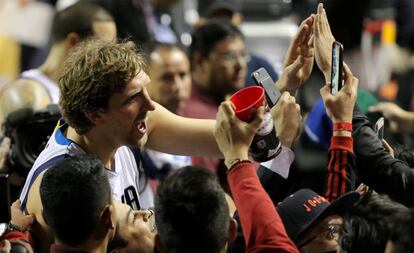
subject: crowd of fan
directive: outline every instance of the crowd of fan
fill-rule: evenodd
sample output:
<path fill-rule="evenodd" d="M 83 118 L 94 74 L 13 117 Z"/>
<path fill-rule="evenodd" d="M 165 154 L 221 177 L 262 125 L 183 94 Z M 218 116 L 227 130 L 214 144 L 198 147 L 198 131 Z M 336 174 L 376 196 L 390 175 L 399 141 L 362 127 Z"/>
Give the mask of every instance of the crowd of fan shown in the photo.
<path fill-rule="evenodd" d="M 414 251 L 414 174 L 409 153 L 394 150 L 383 140 L 379 139 L 367 117 L 361 111 L 357 102 L 358 78 L 345 62 L 343 87 L 336 95 L 331 94 L 331 45 L 335 41 L 323 5 L 302 22 L 287 51 L 283 70 L 274 85 L 283 93 L 271 112 L 282 150 L 279 155 L 270 161 L 260 164 L 249 158 L 249 146 L 264 117 L 264 107 L 259 109 L 251 122 L 243 122 L 236 117 L 232 104 L 225 97 L 244 87 L 246 75 L 250 75 L 247 61 L 256 59 L 252 66 L 263 65 L 245 49 L 244 38 L 238 27 L 227 20 L 210 17 L 195 28 L 189 54 L 175 44 L 155 43 L 147 55 L 131 41 L 116 42 L 116 28 L 113 17 L 102 8 L 90 3 L 77 3 L 55 14 L 53 28 L 53 43 L 47 59 L 39 68 L 24 72 L 21 78 L 3 87 L 0 95 L 1 121 L 11 112 L 28 106 L 36 110 L 52 103 L 59 103 L 62 118 L 25 179 L 20 198 L 11 205 L 11 218 L 2 235 L 1 252 L 83 252 L 206 252 L 303 252 L 307 253 L 336 252 L 385 252 L 404 253 Z M 292 191 L 288 180 L 291 166 L 297 155 L 293 146 L 302 133 L 303 117 L 295 97 L 306 84 L 314 68 L 319 68 L 326 80 L 319 91 L 327 114 L 332 123 L 323 192 L 319 193 L 307 188 Z M 414 114 L 391 104 L 381 103 L 372 110 L 381 111 L 397 130 L 414 131 Z M 4 159 L 11 140 L 6 138 L 2 141 L 0 164 Z"/>

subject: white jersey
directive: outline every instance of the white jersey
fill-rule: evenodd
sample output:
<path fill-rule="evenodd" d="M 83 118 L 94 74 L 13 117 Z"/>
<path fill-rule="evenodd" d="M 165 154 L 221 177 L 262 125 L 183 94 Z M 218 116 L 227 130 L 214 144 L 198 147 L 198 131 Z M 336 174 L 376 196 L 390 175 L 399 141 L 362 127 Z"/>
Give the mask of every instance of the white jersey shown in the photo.
<path fill-rule="evenodd" d="M 155 168 L 160 169 L 161 169 L 166 166 L 167 166 L 172 170 L 176 170 L 186 166 L 188 166 L 192 164 L 191 157 L 187 156 L 182 156 L 169 154 L 149 149 L 145 149 L 145 151 L 151 159 L 154 164 Z"/>
<path fill-rule="evenodd" d="M 139 169 L 141 165 L 140 159 L 133 153 L 131 149 L 125 146 L 121 146 L 115 153 L 115 165 L 113 170 L 106 169 L 106 171 L 112 191 L 113 196 L 115 200 L 129 205 L 134 209 L 147 208 L 153 206 L 153 198 L 144 198 L 146 199 L 145 203 L 140 202 L 139 193 Z M 78 145 L 63 135 L 63 131 L 69 126 L 61 120 L 49 140 L 44 150 L 40 153 L 28 175 L 20 197 L 22 210 L 26 208 L 28 192 L 39 174 L 48 169 L 66 157 L 75 155 L 85 153 Z"/>
<path fill-rule="evenodd" d="M 33 70 L 28 70 L 21 73 L 21 78 L 26 79 L 32 80 L 36 82 L 44 88 L 48 93 L 51 100 L 51 104 L 58 104 L 59 102 L 60 91 L 57 83 L 52 80 L 39 70 L 37 69 L 31 69 Z"/>

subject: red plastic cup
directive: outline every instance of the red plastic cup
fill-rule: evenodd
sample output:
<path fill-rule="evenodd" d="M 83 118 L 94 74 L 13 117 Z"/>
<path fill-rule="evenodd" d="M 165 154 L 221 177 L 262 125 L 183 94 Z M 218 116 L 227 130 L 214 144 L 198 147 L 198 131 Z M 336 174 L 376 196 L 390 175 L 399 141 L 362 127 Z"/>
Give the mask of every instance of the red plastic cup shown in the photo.
<path fill-rule="evenodd" d="M 264 105 L 264 98 L 265 90 L 260 86 L 250 86 L 240 90 L 234 94 L 230 97 L 230 101 L 233 103 L 236 116 L 241 120 L 248 122 L 252 121 L 257 111 L 260 107 Z"/>

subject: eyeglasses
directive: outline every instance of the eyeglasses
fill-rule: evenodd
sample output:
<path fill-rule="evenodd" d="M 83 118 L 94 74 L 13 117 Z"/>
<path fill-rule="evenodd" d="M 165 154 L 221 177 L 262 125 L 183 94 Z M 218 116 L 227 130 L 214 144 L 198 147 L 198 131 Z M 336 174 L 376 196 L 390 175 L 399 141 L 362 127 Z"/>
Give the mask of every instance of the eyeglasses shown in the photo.
<path fill-rule="evenodd" d="M 214 52 L 214 54 L 218 55 L 218 58 L 224 61 L 235 63 L 237 63 L 240 57 L 241 58 L 244 60 L 247 60 L 248 56 L 248 54 L 246 51 L 242 51 L 242 52 L 238 54 L 233 52 L 226 52 L 222 53 Z"/>
<path fill-rule="evenodd" d="M 323 238 L 330 241 L 333 240 L 338 241 L 339 239 L 339 234 L 342 228 L 342 224 L 328 224 L 327 228 L 322 232 L 324 236 L 321 238 Z M 312 242 L 317 238 L 321 236 L 320 235 L 316 235 L 312 237 L 311 237 L 307 240 L 299 245 L 298 246 L 299 250 L 300 249 L 304 247 Z"/>

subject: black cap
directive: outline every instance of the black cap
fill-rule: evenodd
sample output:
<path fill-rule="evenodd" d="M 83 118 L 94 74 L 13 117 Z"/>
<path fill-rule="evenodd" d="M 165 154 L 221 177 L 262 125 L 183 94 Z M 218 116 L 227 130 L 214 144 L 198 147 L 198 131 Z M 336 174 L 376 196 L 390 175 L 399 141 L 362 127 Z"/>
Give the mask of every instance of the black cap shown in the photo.
<path fill-rule="evenodd" d="M 209 17 L 216 12 L 220 10 L 224 10 L 227 11 L 232 14 L 237 12 L 241 12 L 241 4 L 240 0 L 199 0 L 198 3 L 198 10 L 201 16 L 208 17 Z"/>
<path fill-rule="evenodd" d="M 332 214 L 342 214 L 351 208 L 354 203 L 359 200 L 360 194 L 356 192 L 349 192 L 339 197 L 338 199 L 331 203 L 323 197 L 309 189 L 301 189 L 288 197 L 278 204 L 276 208 L 282 220 L 288 235 L 296 243 L 298 243 L 303 235 L 312 227 L 324 218 Z"/>

